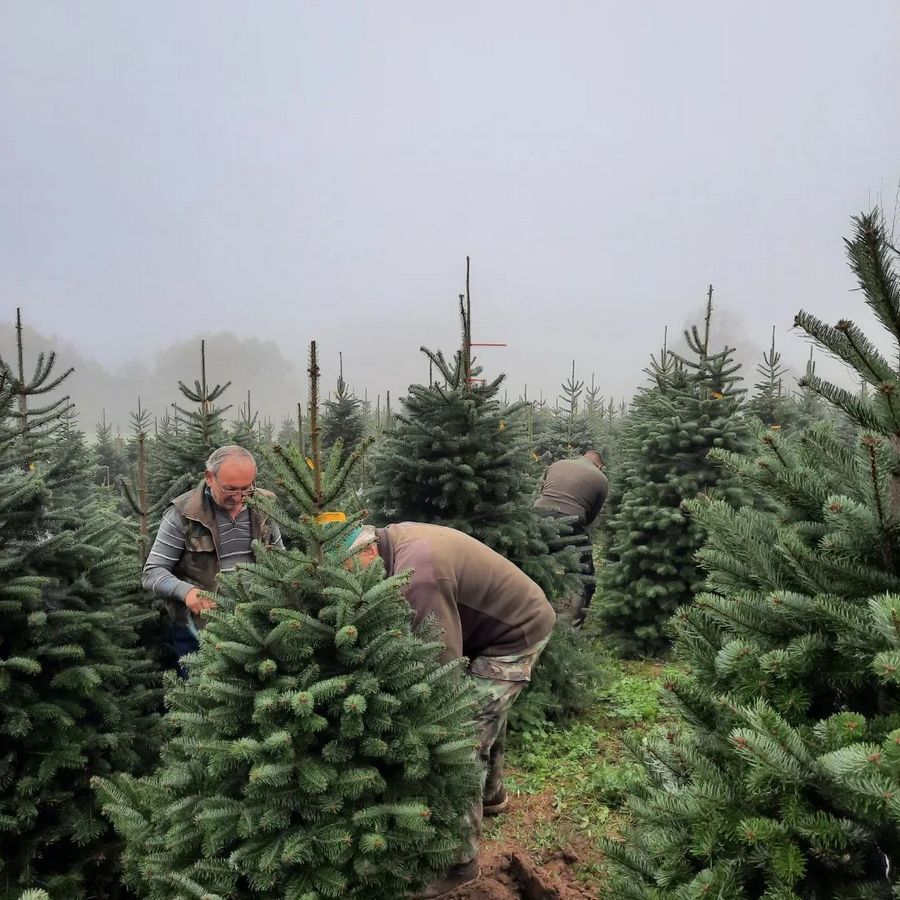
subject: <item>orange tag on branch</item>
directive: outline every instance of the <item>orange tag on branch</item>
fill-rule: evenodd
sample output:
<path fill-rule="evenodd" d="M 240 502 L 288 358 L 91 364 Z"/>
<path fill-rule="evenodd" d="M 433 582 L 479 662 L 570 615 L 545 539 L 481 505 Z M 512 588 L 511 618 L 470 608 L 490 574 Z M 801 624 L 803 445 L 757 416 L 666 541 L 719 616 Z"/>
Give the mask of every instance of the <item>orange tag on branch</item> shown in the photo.
<path fill-rule="evenodd" d="M 343 523 L 347 521 L 345 512 L 335 511 L 333 512 L 324 512 L 315 516 L 315 522 L 318 524 L 337 523 Z"/>

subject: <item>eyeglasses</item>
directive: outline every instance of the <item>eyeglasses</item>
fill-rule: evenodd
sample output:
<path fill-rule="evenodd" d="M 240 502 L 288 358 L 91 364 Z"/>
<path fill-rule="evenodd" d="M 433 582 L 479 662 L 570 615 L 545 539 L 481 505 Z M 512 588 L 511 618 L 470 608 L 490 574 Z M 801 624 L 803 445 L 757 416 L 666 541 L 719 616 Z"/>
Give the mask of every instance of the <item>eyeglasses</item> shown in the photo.
<path fill-rule="evenodd" d="M 255 482 L 246 488 L 227 488 L 223 486 L 216 472 L 213 476 L 223 494 L 230 496 L 252 497 L 256 490 Z"/>

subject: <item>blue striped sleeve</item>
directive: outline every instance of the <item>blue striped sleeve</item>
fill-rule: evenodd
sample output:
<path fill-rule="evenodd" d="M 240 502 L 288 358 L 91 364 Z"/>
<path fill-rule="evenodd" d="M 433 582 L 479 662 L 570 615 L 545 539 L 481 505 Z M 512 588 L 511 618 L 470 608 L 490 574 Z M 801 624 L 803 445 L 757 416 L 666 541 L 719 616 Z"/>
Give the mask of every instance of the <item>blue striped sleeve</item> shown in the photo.
<path fill-rule="evenodd" d="M 184 533 L 184 520 L 174 507 L 169 507 L 162 519 L 156 538 L 145 563 L 142 574 L 142 587 L 161 597 L 184 601 L 187 593 L 195 586 L 174 576 L 172 571 L 183 554 L 185 544 Z"/>

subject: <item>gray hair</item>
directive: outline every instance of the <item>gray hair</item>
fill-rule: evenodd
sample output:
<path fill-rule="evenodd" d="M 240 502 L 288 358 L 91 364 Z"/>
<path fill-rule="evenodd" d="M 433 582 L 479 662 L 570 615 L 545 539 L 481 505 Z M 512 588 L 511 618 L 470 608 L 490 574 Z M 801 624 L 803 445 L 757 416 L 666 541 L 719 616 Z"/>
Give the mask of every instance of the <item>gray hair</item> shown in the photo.
<path fill-rule="evenodd" d="M 361 552 L 364 548 L 372 543 L 376 540 L 376 531 L 374 527 L 370 525 L 363 525 L 359 533 L 349 546 L 348 553 L 355 554 Z"/>
<path fill-rule="evenodd" d="M 245 448 L 238 445 L 233 444 L 223 446 L 213 451 L 206 461 L 205 465 L 206 471 L 213 474 L 217 474 L 222 463 L 228 459 L 234 457 L 246 459 L 250 460 L 256 467 L 256 461 L 252 453 Z"/>

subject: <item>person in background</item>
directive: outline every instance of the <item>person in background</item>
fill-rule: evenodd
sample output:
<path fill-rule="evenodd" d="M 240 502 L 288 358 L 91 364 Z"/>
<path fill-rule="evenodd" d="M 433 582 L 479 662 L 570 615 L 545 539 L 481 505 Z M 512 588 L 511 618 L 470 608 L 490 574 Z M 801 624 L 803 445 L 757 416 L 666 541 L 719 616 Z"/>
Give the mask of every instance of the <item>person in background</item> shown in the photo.
<path fill-rule="evenodd" d="M 589 450 L 581 458 L 560 460 L 551 464 L 545 471 L 539 483 L 539 494 L 534 506 L 556 517 L 575 517 L 572 526 L 574 533 L 584 535 L 589 539 L 582 550 L 582 570 L 588 576 L 581 597 L 576 598 L 570 610 L 576 627 L 583 624 L 594 593 L 594 569 L 592 544 L 587 531 L 602 510 L 609 491 L 609 482 L 603 471 L 604 463 L 601 454 L 595 450 Z"/>
<path fill-rule="evenodd" d="M 142 573 L 143 587 L 164 599 L 172 622 L 172 640 L 177 659 L 198 649 L 198 632 L 206 625 L 200 614 L 215 607 L 215 601 L 208 595 L 216 592 L 218 572 L 231 570 L 239 563 L 253 562 L 252 540 L 284 549 L 279 527 L 261 511 L 246 507 L 246 500 L 258 490 L 255 484 L 257 466 L 252 453 L 237 445 L 228 445 L 215 450 L 207 460 L 204 480 L 195 488 L 175 498 L 165 512 Z M 179 663 L 179 672 L 185 677 L 186 673 Z"/>

